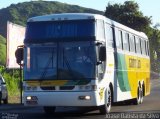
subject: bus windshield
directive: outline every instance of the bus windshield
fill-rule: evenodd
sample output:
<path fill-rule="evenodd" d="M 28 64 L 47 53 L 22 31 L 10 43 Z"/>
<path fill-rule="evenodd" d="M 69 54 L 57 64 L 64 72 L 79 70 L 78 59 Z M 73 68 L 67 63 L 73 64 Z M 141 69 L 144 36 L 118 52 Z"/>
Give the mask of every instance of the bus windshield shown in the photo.
<path fill-rule="evenodd" d="M 25 80 L 48 80 L 46 79 L 53 80 L 75 80 L 88 79 L 86 80 L 93 79 L 95 76 L 95 71 L 96 53 L 94 45 L 90 42 L 89 41 L 87 42 L 72 42 L 56 43 L 53 45 L 49 46 L 39 46 L 41 45 L 27 47 L 25 51 L 27 54 L 25 59 L 27 63 L 25 66 L 24 71 Z"/>

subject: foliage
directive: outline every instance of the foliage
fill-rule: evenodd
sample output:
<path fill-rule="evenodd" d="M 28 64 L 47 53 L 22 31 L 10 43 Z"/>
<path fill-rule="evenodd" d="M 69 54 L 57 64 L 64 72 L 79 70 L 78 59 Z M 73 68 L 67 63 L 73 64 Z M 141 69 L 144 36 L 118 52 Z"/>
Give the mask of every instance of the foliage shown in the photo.
<path fill-rule="evenodd" d="M 19 87 L 20 87 L 19 82 L 20 82 L 19 75 L 19 71 L 17 70 L 12 70 L 14 69 L 10 70 L 5 69 L 5 67 L 4 66 L 0 66 L 0 72 L 4 78 L 6 83 L 9 94 L 9 96 L 16 95 L 18 95 L 20 91 L 18 90 L 20 90 Z"/>
<path fill-rule="evenodd" d="M 6 58 L 6 39 L 0 35 L 0 65 L 3 65 L 4 67 L 6 60 L 5 62 Z"/>
<path fill-rule="evenodd" d="M 127 1 L 125 2 L 123 3 L 125 4 L 117 4 L 111 5 L 109 2 L 108 4 L 107 8 L 106 6 L 105 16 L 111 19 L 121 23 L 134 29 L 140 31 L 145 31 L 143 30 L 151 24 L 151 17 L 144 16 L 142 12 L 138 10 L 140 9 L 139 8 L 138 4 L 133 1 Z"/>
<path fill-rule="evenodd" d="M 160 72 L 160 30 L 158 29 L 159 25 L 157 25 L 153 28 L 152 28 L 151 32 L 152 32 L 150 35 L 150 41 L 151 55 L 151 60 L 152 66 L 151 64 L 152 70 L 153 68 L 155 72 Z"/>

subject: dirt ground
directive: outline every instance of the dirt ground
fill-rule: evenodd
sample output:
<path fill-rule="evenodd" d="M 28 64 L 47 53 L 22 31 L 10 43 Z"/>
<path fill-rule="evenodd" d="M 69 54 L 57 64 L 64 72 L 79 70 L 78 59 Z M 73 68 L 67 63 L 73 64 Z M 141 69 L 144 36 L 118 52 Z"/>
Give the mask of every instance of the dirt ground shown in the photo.
<path fill-rule="evenodd" d="M 20 97 L 20 95 L 14 95 L 16 96 L 11 95 L 13 96 L 9 96 L 8 101 L 9 104 L 17 104 L 21 102 Z"/>

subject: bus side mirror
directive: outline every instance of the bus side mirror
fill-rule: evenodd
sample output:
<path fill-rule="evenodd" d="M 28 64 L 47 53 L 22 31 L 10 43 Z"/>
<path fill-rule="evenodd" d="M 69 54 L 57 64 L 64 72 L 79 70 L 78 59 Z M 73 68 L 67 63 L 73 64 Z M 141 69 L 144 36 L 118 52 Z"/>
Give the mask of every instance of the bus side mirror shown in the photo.
<path fill-rule="evenodd" d="M 23 54 L 24 48 L 22 47 L 18 47 L 15 53 L 16 61 L 19 65 L 20 65 L 23 60 Z"/>
<path fill-rule="evenodd" d="M 106 47 L 104 46 L 100 46 L 99 53 L 99 60 L 102 61 L 106 61 Z"/>

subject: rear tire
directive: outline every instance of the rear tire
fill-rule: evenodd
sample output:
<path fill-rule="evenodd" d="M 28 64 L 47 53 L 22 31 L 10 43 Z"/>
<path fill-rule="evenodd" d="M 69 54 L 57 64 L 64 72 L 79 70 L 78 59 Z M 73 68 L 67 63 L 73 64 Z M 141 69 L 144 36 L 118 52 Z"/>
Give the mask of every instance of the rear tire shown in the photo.
<path fill-rule="evenodd" d="M 143 96 L 144 90 L 142 86 L 141 91 L 140 104 L 142 104 L 143 103 L 144 95 Z"/>
<path fill-rule="evenodd" d="M 141 98 L 141 92 L 140 85 L 137 89 L 137 96 L 134 100 L 133 98 L 133 104 L 138 105 L 140 104 Z"/>
<path fill-rule="evenodd" d="M 99 107 L 99 110 L 101 114 L 107 114 L 111 111 L 112 99 L 112 92 L 110 88 L 105 92 L 105 105 L 103 105 Z"/>
<path fill-rule="evenodd" d="M 56 109 L 56 107 L 50 106 L 47 106 L 43 107 L 43 108 L 46 114 L 54 114 Z"/>

